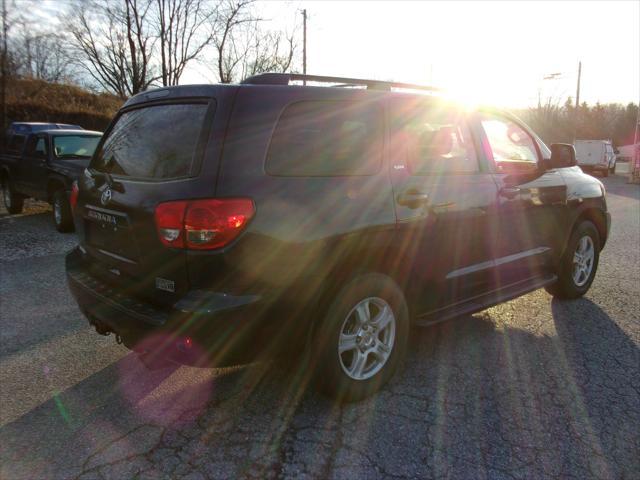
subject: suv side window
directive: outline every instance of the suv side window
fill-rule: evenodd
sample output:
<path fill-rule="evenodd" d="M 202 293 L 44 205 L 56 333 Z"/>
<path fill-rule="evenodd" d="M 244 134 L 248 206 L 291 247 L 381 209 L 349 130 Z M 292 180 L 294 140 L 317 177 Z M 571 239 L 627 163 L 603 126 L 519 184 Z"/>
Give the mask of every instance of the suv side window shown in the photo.
<path fill-rule="evenodd" d="M 514 122 L 506 118 L 484 115 L 481 119 L 481 123 L 483 128 L 491 151 L 486 153 L 491 153 L 497 170 L 502 171 L 508 164 L 517 164 L 524 169 L 532 169 L 537 168 L 538 155 L 533 138 L 521 127 Z"/>
<path fill-rule="evenodd" d="M 39 137 L 36 144 L 35 149 L 35 155 L 37 156 L 46 157 L 47 153 L 46 143 L 46 139 L 43 137 Z"/>
<path fill-rule="evenodd" d="M 330 176 L 373 175 L 380 169 L 383 140 L 383 118 L 381 109 L 377 106 L 369 103 L 358 103 L 342 101 L 301 101 L 289 105 L 282 114 L 276 126 L 267 155 L 265 169 L 268 174 L 279 176 Z"/>
<path fill-rule="evenodd" d="M 399 127 L 402 140 L 407 149 L 407 162 L 412 175 L 466 174 L 478 172 L 478 162 L 471 136 L 463 115 L 457 112 L 445 111 L 435 108 L 417 108 L 413 111 L 403 111 Z"/>
<path fill-rule="evenodd" d="M 42 157 L 46 156 L 46 145 L 45 138 L 38 136 L 32 136 L 29 141 L 27 148 L 27 155 L 32 156 Z"/>

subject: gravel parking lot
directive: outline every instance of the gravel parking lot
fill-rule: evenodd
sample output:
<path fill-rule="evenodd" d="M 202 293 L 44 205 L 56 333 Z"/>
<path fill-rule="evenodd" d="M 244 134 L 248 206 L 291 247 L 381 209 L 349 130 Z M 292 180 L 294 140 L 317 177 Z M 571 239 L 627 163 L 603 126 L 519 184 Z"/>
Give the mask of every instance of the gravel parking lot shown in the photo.
<path fill-rule="evenodd" d="M 47 206 L 31 202 L 23 215 L 11 217 L 0 206 L 0 477 L 7 480 L 29 478 L 78 479 L 287 477 L 292 478 L 563 478 L 640 478 L 640 189 L 615 176 L 605 179 L 613 222 L 611 237 L 603 253 L 596 281 L 585 298 L 569 302 L 554 301 L 543 289 L 472 316 L 415 331 L 406 367 L 378 396 L 355 405 L 337 406 L 305 387 L 304 376 L 294 368 L 284 372 L 273 364 L 259 364 L 223 370 L 170 368 L 150 373 L 111 337 L 100 337 L 89 327 L 70 297 L 64 279 L 64 253 L 76 243 L 73 235 L 55 233 Z"/>

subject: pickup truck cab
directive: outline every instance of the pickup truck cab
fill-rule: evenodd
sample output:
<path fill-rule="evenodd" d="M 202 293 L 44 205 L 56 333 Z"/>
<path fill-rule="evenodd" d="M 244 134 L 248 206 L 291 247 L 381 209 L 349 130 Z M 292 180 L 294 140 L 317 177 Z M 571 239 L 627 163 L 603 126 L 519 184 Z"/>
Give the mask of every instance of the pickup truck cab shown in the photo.
<path fill-rule="evenodd" d="M 74 230 L 69 203 L 69 195 L 73 183 L 87 166 L 102 135 L 101 132 L 60 128 L 42 130 L 37 128 L 28 133 L 15 128 L 12 135 L 10 130 L 6 150 L 0 158 L 0 177 L 5 205 L 10 214 L 16 214 L 22 211 L 24 199 L 29 197 L 49 202 L 53 207 L 53 215 L 54 223 L 58 231 L 65 232 Z"/>

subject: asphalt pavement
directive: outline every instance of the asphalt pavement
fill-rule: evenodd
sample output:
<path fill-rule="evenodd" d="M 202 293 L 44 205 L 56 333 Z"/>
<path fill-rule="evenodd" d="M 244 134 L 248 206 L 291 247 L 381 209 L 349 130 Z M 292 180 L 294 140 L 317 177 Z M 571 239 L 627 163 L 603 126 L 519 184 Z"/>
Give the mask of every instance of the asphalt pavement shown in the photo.
<path fill-rule="evenodd" d="M 621 176 L 604 179 L 614 224 L 592 289 L 582 300 L 560 302 L 541 290 L 480 313 L 414 331 L 405 368 L 375 398 L 341 407 L 310 390 L 294 365 L 284 372 L 276 363 L 262 363 L 222 370 L 173 367 L 149 373 L 128 350 L 91 330 L 74 303 L 64 282 L 64 255 L 75 243 L 74 235 L 55 232 L 48 207 L 30 201 L 24 215 L 10 217 L 0 205 L 0 479 L 111 479 L 300 478 L 603 479 L 640 479 L 640 187 L 626 184 Z"/>

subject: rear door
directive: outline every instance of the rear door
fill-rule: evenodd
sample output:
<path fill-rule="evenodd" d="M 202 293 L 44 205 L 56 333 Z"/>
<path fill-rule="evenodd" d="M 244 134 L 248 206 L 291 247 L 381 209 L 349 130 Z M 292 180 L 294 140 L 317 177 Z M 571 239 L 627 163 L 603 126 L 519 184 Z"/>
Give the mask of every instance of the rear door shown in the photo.
<path fill-rule="evenodd" d="M 125 289 L 127 294 L 144 298 L 162 304 L 172 304 L 188 289 L 185 251 L 166 247 L 161 243 L 156 228 L 154 215 L 156 207 L 160 202 L 214 196 L 219 143 L 211 139 L 217 103 L 213 98 L 188 99 L 136 105 L 121 112 L 104 137 L 86 175 L 81 178 L 80 198 L 78 211 L 81 223 L 79 230 L 82 242 L 92 259 L 92 273 Z"/>
<path fill-rule="evenodd" d="M 410 100 L 406 97 L 391 98 L 391 124 L 390 157 L 398 230 L 406 263 L 413 266 L 409 282 L 423 311 L 451 304 L 485 292 L 489 288 L 493 265 L 493 235 L 496 230 L 496 185 L 491 175 L 479 161 L 465 113 L 422 98 Z"/>

